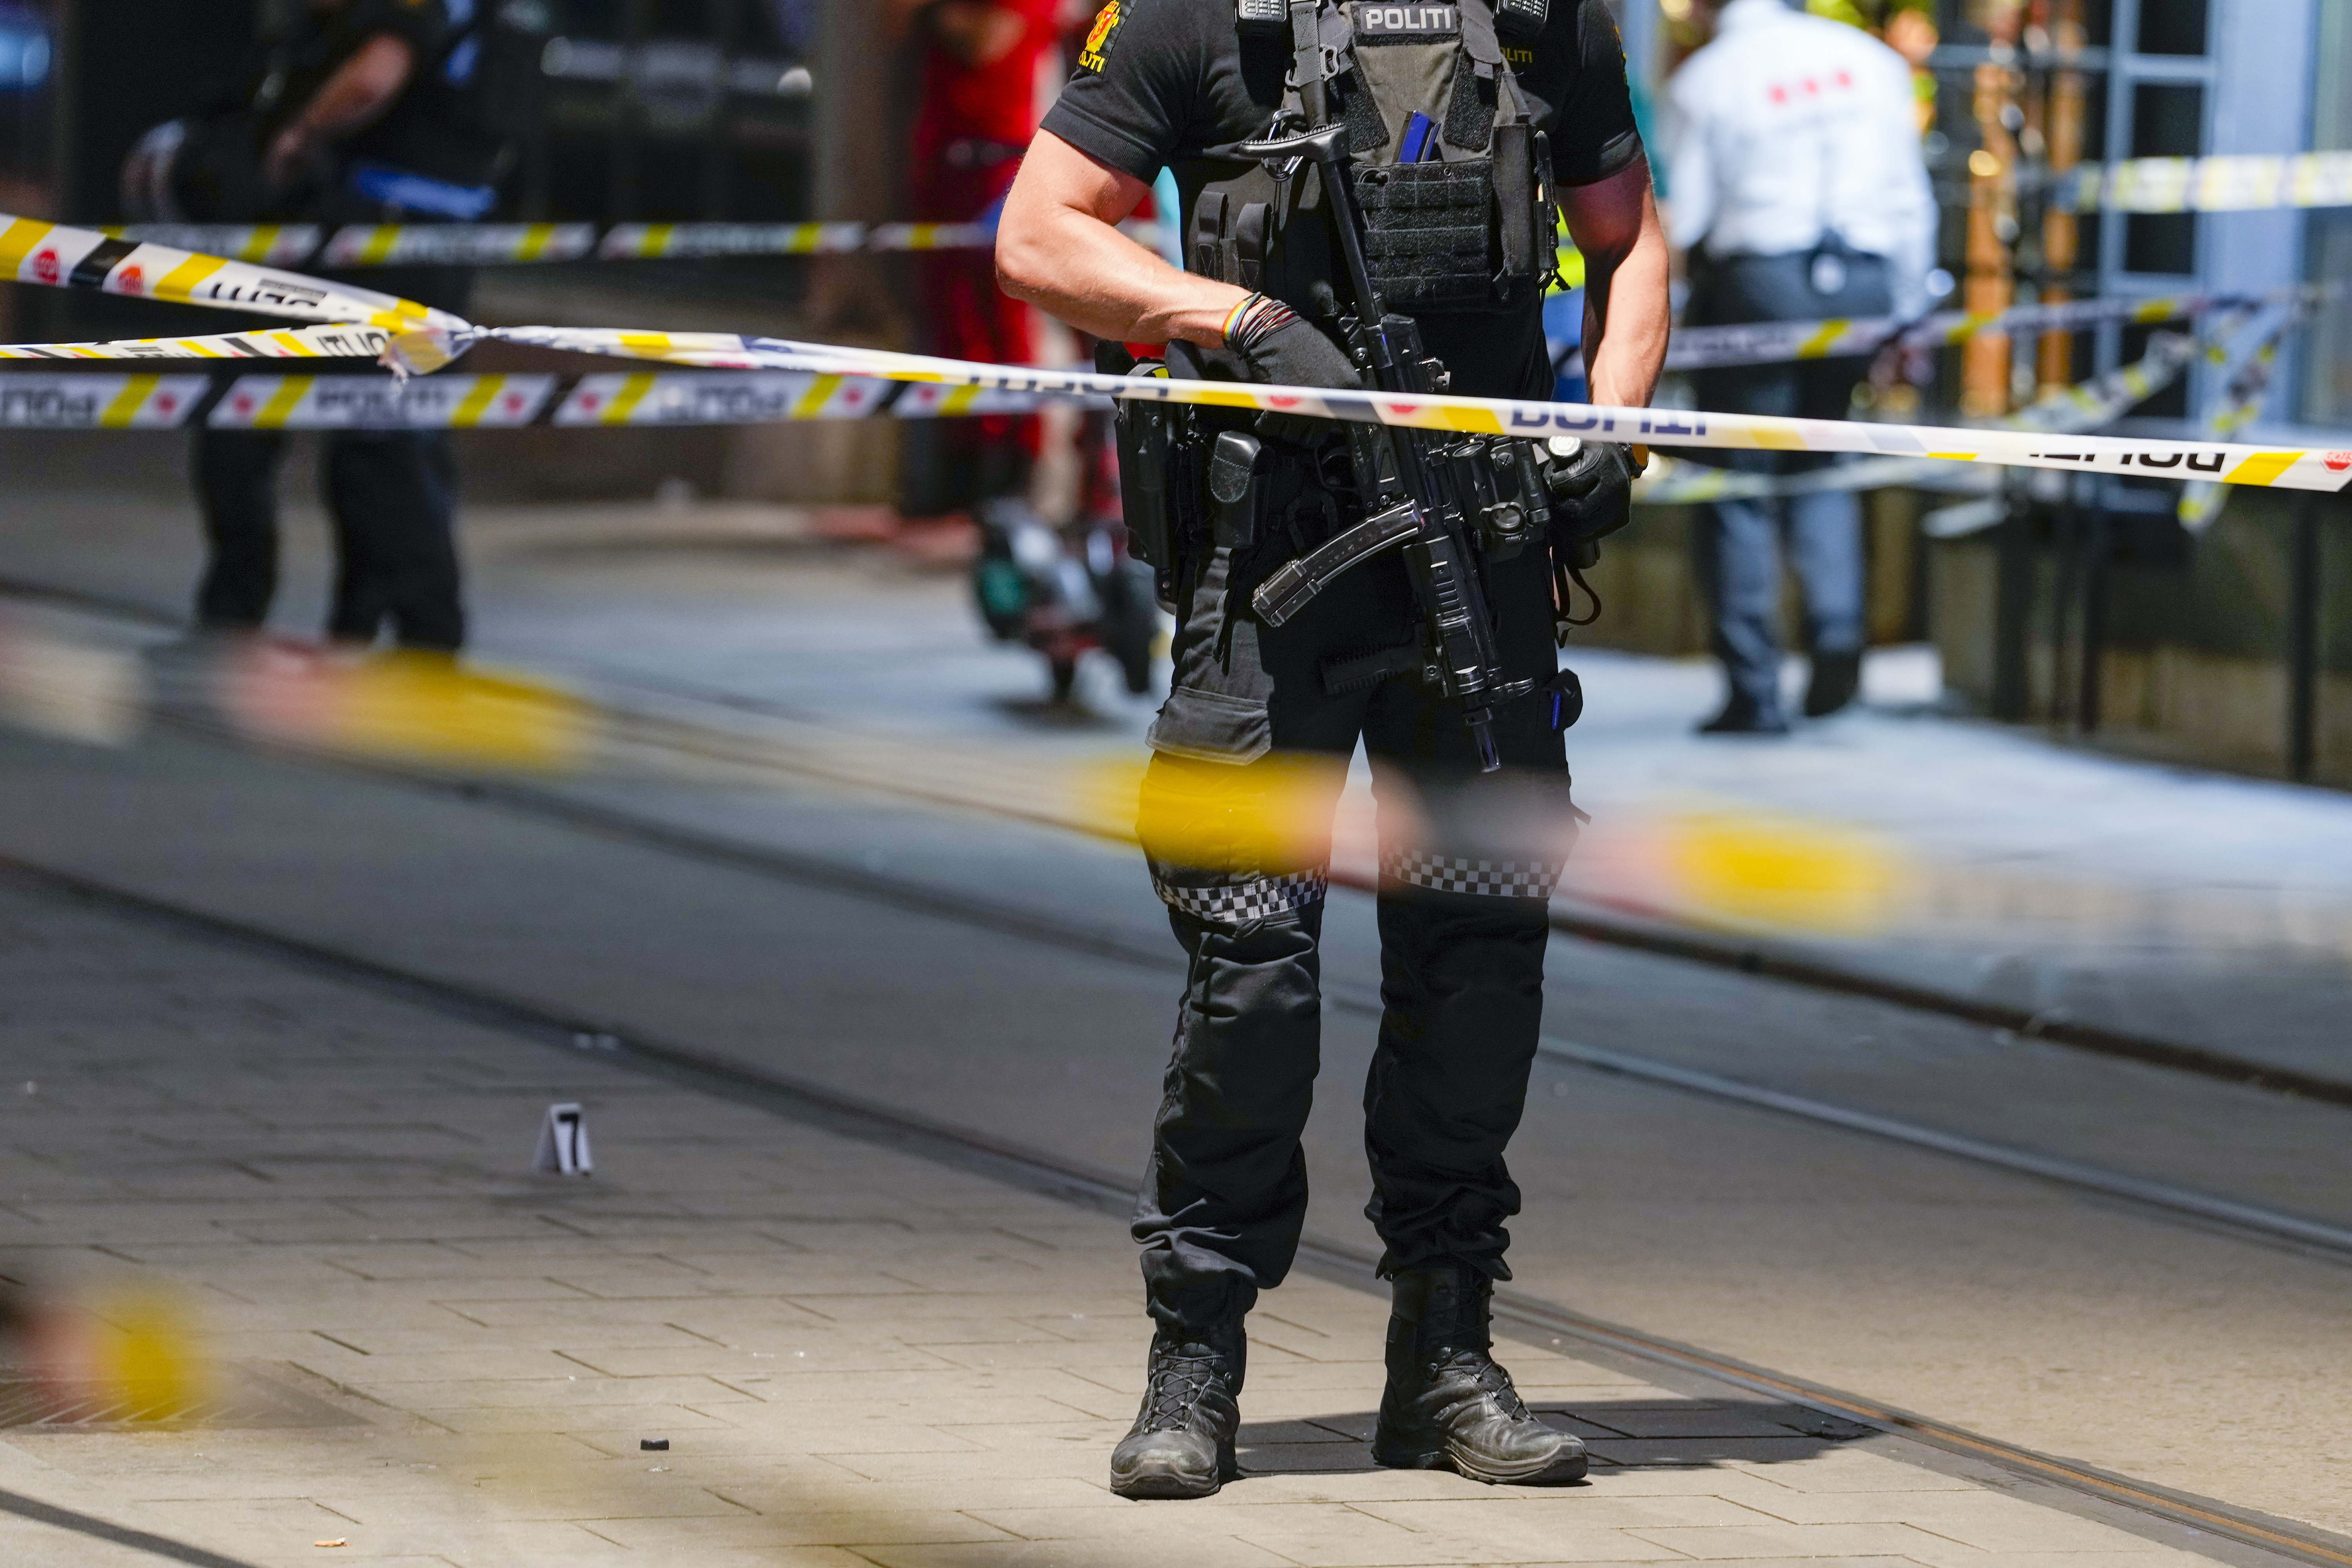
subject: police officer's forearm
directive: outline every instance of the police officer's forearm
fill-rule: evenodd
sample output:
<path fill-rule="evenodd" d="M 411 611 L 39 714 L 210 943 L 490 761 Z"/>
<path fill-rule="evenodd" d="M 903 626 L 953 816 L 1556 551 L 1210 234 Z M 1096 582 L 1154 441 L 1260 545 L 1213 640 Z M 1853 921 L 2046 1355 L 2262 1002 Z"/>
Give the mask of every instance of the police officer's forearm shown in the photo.
<path fill-rule="evenodd" d="M 1222 344 L 1225 320 L 1247 294 L 1238 287 L 1185 273 L 1120 233 L 1115 226 L 1134 212 L 1150 187 L 1129 174 L 1107 168 L 1048 132 L 1040 132 L 1026 153 L 1000 219 L 996 248 L 997 277 L 1003 290 L 1090 334 L 1110 341 L 1159 343 L 1179 339 L 1206 345 Z"/>
<path fill-rule="evenodd" d="M 1591 402 L 1614 406 L 1643 406 L 1651 400 L 1663 364 L 1670 329 L 1671 258 L 1652 192 L 1647 163 L 1638 162 L 1607 181 L 1563 191 L 1561 204 L 1570 232 L 1586 261 L 1583 352 Z"/>
<path fill-rule="evenodd" d="M 409 42 L 388 32 L 373 37 L 338 68 L 273 141 L 269 160 L 273 172 L 283 168 L 311 144 L 341 136 L 373 121 L 398 100 L 415 69 L 415 53 Z"/>

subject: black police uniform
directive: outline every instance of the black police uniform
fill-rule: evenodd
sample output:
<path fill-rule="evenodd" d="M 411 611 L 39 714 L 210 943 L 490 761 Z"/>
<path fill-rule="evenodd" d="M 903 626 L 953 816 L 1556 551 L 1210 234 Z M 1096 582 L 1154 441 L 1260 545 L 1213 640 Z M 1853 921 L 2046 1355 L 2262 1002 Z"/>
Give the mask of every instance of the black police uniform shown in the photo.
<path fill-rule="evenodd" d="M 1153 729 L 1141 832 L 1154 880 L 1190 961 L 1151 1158 L 1134 1221 L 1150 1310 L 1164 1335 L 1215 1341 L 1291 1266 L 1307 1201 L 1301 1146 L 1319 1049 L 1318 942 L 1333 792 L 1360 738 L 1372 759 L 1384 832 L 1380 897 L 1384 1015 L 1363 1102 L 1373 1194 L 1367 1211 L 1384 1244 L 1383 1275 L 1444 1262 L 1507 1279 L 1505 1223 L 1520 1205 L 1503 1152 L 1520 1117 L 1538 1028 L 1549 899 L 1561 850 L 1497 823 L 1568 817 L 1564 746 L 1545 692 L 1502 705 L 1493 718 L 1503 773 L 1480 776 L 1458 705 L 1443 701 L 1418 679 L 1419 618 L 1402 563 L 1391 553 L 1352 569 L 1280 627 L 1259 623 L 1249 591 L 1349 516 L 1344 485 L 1310 448 L 1288 447 L 1269 483 L 1273 500 L 1251 545 L 1194 552 L 1176 574 L 1175 686 Z M 1112 0 L 1044 129 L 1101 163 L 1146 182 L 1171 168 L 1189 216 L 1208 186 L 1234 175 L 1232 144 L 1264 136 L 1283 100 L 1291 40 L 1243 34 L 1221 0 Z M 1610 178 L 1640 156 L 1620 42 L 1601 0 L 1557 0 L 1539 37 L 1503 51 L 1534 125 L 1548 132 L 1555 179 L 1572 185 Z M 1536 289 L 1506 310 L 1415 313 L 1429 353 L 1444 362 L 1457 394 L 1544 398 L 1551 384 Z M 1540 543 L 1486 571 L 1507 679 L 1544 680 L 1555 671 L 1550 564 Z M 1294 797 L 1304 789 L 1314 822 L 1284 850 L 1214 842 L 1228 818 L 1248 837 L 1254 800 Z M 1443 5 L 1369 9 L 1453 14 Z M 1326 763 L 1301 783 L 1300 757 Z M 1358 39 L 1384 19 L 1356 16 Z"/>
<path fill-rule="evenodd" d="M 404 92 L 380 117 L 337 144 L 319 181 L 271 216 L 331 224 L 442 220 L 486 215 L 507 153 L 503 140 L 483 122 L 475 77 L 484 67 L 483 0 L 349 0 L 328 13 L 300 6 L 285 31 L 262 40 L 241 98 L 261 147 L 300 111 L 332 72 L 370 39 L 387 33 L 409 44 L 416 62 Z M 454 652 L 466 636 L 453 528 L 457 479 L 451 437 L 446 430 L 336 431 L 323 438 L 323 482 L 340 558 L 327 629 L 333 639 L 369 644 L 386 629 L 403 647 Z M 277 582 L 277 487 L 286 439 L 280 432 L 204 429 L 194 439 L 194 468 L 212 554 L 198 593 L 198 623 L 210 629 L 250 629 L 264 623 Z M 464 315 L 469 303 L 470 273 L 463 268 L 405 267 L 348 274 L 345 280 Z"/>

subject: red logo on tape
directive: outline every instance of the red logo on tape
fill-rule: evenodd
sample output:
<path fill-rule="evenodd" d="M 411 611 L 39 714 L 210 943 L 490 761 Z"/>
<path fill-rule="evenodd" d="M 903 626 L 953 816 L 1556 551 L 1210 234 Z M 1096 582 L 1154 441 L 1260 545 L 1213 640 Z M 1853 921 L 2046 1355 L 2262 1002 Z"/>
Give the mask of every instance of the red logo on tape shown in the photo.
<path fill-rule="evenodd" d="M 115 280 L 118 291 L 127 294 L 136 294 L 143 291 L 143 274 L 142 268 L 134 266 L 123 268 L 117 275 Z"/>
<path fill-rule="evenodd" d="M 56 286 L 59 279 L 59 268 L 58 258 L 54 250 L 44 248 L 33 257 L 34 274 L 37 281 L 47 286 Z"/>
<path fill-rule="evenodd" d="M 2330 451 L 2325 455 L 2323 460 L 2325 465 L 2331 472 L 2341 472 L 2352 468 L 2352 451 Z"/>

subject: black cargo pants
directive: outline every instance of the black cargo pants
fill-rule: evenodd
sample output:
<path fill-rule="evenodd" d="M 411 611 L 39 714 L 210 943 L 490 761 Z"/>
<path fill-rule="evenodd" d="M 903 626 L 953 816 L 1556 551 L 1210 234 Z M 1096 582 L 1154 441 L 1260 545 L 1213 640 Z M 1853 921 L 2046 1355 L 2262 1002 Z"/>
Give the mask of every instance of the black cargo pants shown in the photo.
<path fill-rule="evenodd" d="M 402 648 L 457 652 L 466 635 L 454 522 L 458 482 L 452 436 L 446 430 L 339 430 L 322 437 L 322 489 L 332 523 L 338 562 L 326 634 L 334 640 L 371 645 L 385 632 Z M 197 624 L 211 630 L 252 631 L 265 624 L 276 589 L 278 567 L 278 484 L 288 437 L 277 430 L 199 427 L 193 437 L 192 473 L 209 552 L 196 595 Z M 471 271 L 459 267 L 407 267 L 326 275 L 331 279 L 463 314 L 470 308 Z"/>
<path fill-rule="evenodd" d="M 1402 559 L 1379 557 L 1339 579 L 1284 627 L 1260 626 L 1247 610 L 1247 590 L 1295 552 L 1288 539 L 1241 558 L 1222 548 L 1182 584 L 1174 689 L 1154 728 L 1139 828 L 1152 874 L 1190 963 L 1150 1161 L 1134 1220 L 1151 1315 L 1170 1329 L 1202 1328 L 1236 1317 L 1287 1274 L 1308 1198 L 1301 1144 L 1319 1055 L 1319 937 L 1334 803 L 1360 737 L 1374 767 L 1382 848 L 1379 905 L 1384 1012 L 1363 1100 L 1373 1195 L 1366 1211 L 1385 1246 L 1382 1274 L 1450 1258 L 1505 1279 L 1506 1221 L 1521 1203 L 1503 1154 L 1521 1116 L 1540 1019 L 1548 900 L 1574 831 L 1562 742 L 1542 692 L 1496 710 L 1502 773 L 1480 776 L 1458 707 L 1441 701 L 1411 672 L 1365 681 L 1362 656 L 1415 644 L 1419 628 Z M 1508 675 L 1543 682 L 1554 673 L 1549 558 L 1539 544 L 1487 573 Z"/>
<path fill-rule="evenodd" d="M 371 645 L 383 630 L 403 648 L 455 652 L 464 644 L 465 627 L 454 527 L 457 479 L 450 434 L 441 430 L 333 431 L 322 438 L 323 489 L 332 521 L 338 563 L 326 632 L 334 640 Z M 193 468 L 210 551 L 197 596 L 198 624 L 217 630 L 257 630 L 267 618 L 278 579 L 278 479 L 288 437 L 279 431 L 205 428 L 194 437 Z"/>

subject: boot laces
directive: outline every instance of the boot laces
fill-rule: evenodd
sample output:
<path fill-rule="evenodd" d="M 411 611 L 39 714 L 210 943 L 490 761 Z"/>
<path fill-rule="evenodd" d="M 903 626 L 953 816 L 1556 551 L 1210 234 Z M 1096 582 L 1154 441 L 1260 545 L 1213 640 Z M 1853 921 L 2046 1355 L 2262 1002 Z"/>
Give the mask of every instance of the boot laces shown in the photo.
<path fill-rule="evenodd" d="M 1506 1415 L 1514 1420 L 1532 1419 L 1532 1414 L 1518 1394 L 1508 1372 L 1490 1357 L 1481 1354 L 1477 1379 L 1479 1386 L 1490 1395 Z"/>
<path fill-rule="evenodd" d="M 1471 1373 L 1473 1384 L 1480 1392 L 1492 1398 L 1503 1415 L 1513 1420 L 1534 1419 L 1531 1412 L 1517 1393 L 1509 1373 L 1484 1349 L 1473 1346 L 1442 1347 L 1429 1364 L 1429 1376 L 1433 1382 L 1449 1365 Z M 1470 1365 L 1462 1365 L 1466 1358 Z"/>
<path fill-rule="evenodd" d="M 1148 1431 L 1177 1430 L 1186 1426 L 1194 1409 L 1220 1380 L 1213 1363 L 1206 1358 L 1173 1357 L 1156 1361 L 1151 1369 L 1142 1429 Z"/>

